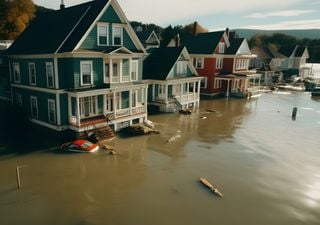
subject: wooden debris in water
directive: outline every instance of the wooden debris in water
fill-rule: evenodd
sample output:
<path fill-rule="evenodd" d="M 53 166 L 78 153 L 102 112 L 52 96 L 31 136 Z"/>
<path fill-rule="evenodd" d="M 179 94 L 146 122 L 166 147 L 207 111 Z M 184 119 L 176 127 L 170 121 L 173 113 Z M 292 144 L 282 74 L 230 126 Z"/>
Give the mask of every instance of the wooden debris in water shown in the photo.
<path fill-rule="evenodd" d="M 206 109 L 207 112 L 218 112 L 216 110 L 210 109 Z"/>
<path fill-rule="evenodd" d="M 110 154 L 115 155 L 116 153 L 117 152 L 113 149 L 115 148 L 109 145 L 104 145 L 103 148 L 104 149 L 110 153 Z"/>
<path fill-rule="evenodd" d="M 223 197 L 223 194 L 215 187 L 205 178 L 200 178 L 200 182 L 207 187 L 212 191 L 214 191 L 212 192 L 220 197 Z"/>

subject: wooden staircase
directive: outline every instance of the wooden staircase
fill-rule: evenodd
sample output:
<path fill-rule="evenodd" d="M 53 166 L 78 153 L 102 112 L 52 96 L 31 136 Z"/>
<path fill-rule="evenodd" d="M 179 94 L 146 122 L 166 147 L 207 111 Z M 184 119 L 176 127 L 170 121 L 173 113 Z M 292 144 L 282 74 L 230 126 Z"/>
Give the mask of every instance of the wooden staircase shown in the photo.
<path fill-rule="evenodd" d="M 109 126 L 103 126 L 105 127 L 97 128 L 95 132 L 96 136 L 99 141 L 104 140 L 111 139 L 115 138 L 115 134 L 111 127 Z"/>

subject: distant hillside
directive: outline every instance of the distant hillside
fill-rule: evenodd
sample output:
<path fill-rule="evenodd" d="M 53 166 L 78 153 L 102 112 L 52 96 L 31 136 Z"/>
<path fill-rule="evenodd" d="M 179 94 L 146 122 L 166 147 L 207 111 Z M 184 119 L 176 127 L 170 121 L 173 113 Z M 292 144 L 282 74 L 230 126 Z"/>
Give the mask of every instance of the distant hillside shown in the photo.
<path fill-rule="evenodd" d="M 261 30 L 243 29 L 235 29 L 235 30 L 239 36 L 239 37 L 243 37 L 249 39 L 256 34 L 273 35 L 271 34 L 278 33 L 282 33 L 284 34 L 293 36 L 299 39 L 307 38 L 312 39 L 320 39 L 320 29 L 300 30 Z"/>

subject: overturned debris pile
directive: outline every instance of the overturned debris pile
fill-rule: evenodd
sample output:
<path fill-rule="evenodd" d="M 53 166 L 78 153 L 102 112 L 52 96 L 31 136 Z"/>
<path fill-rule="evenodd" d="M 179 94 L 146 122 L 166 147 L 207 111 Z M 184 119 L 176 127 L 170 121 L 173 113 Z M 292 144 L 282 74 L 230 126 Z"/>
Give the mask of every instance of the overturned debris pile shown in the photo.
<path fill-rule="evenodd" d="M 127 134 L 135 136 L 142 135 L 152 134 L 156 133 L 154 134 L 159 134 L 159 131 L 154 130 L 154 129 L 149 127 L 142 124 L 135 124 L 137 125 L 133 125 L 124 129 L 124 130 Z"/>

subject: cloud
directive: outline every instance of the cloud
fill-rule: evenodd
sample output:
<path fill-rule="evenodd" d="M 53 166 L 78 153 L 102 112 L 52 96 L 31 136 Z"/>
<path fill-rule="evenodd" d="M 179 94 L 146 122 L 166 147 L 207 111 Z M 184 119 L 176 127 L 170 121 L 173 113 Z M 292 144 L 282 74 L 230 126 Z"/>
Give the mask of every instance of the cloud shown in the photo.
<path fill-rule="evenodd" d="M 205 16 L 226 13 L 233 13 L 246 12 L 263 8 L 275 8 L 286 7 L 302 0 L 270 0 L 266 1 L 248 0 L 241 0 L 243 1 L 235 0 L 223 1 L 201 0 L 196 1 L 192 0 L 174 0 L 176 1 L 168 0 L 157 1 L 143 0 L 118 0 L 129 20 L 135 20 L 147 22 L 147 21 L 160 24 L 165 24 L 188 19 L 190 20 Z"/>
<path fill-rule="evenodd" d="M 277 23 L 268 24 L 250 25 L 242 26 L 242 28 L 251 29 L 270 30 L 290 30 L 295 29 L 293 30 L 300 29 L 313 29 L 316 27 L 320 27 L 320 19 L 315 19 L 317 20 L 304 20 L 288 21 L 284 21 Z"/>
<path fill-rule="evenodd" d="M 304 14 L 308 14 L 316 12 L 316 10 L 282 10 L 284 11 L 267 12 L 253 13 L 247 16 L 244 17 L 248 18 L 263 19 L 265 18 L 272 17 L 292 17 L 299 16 Z"/>

